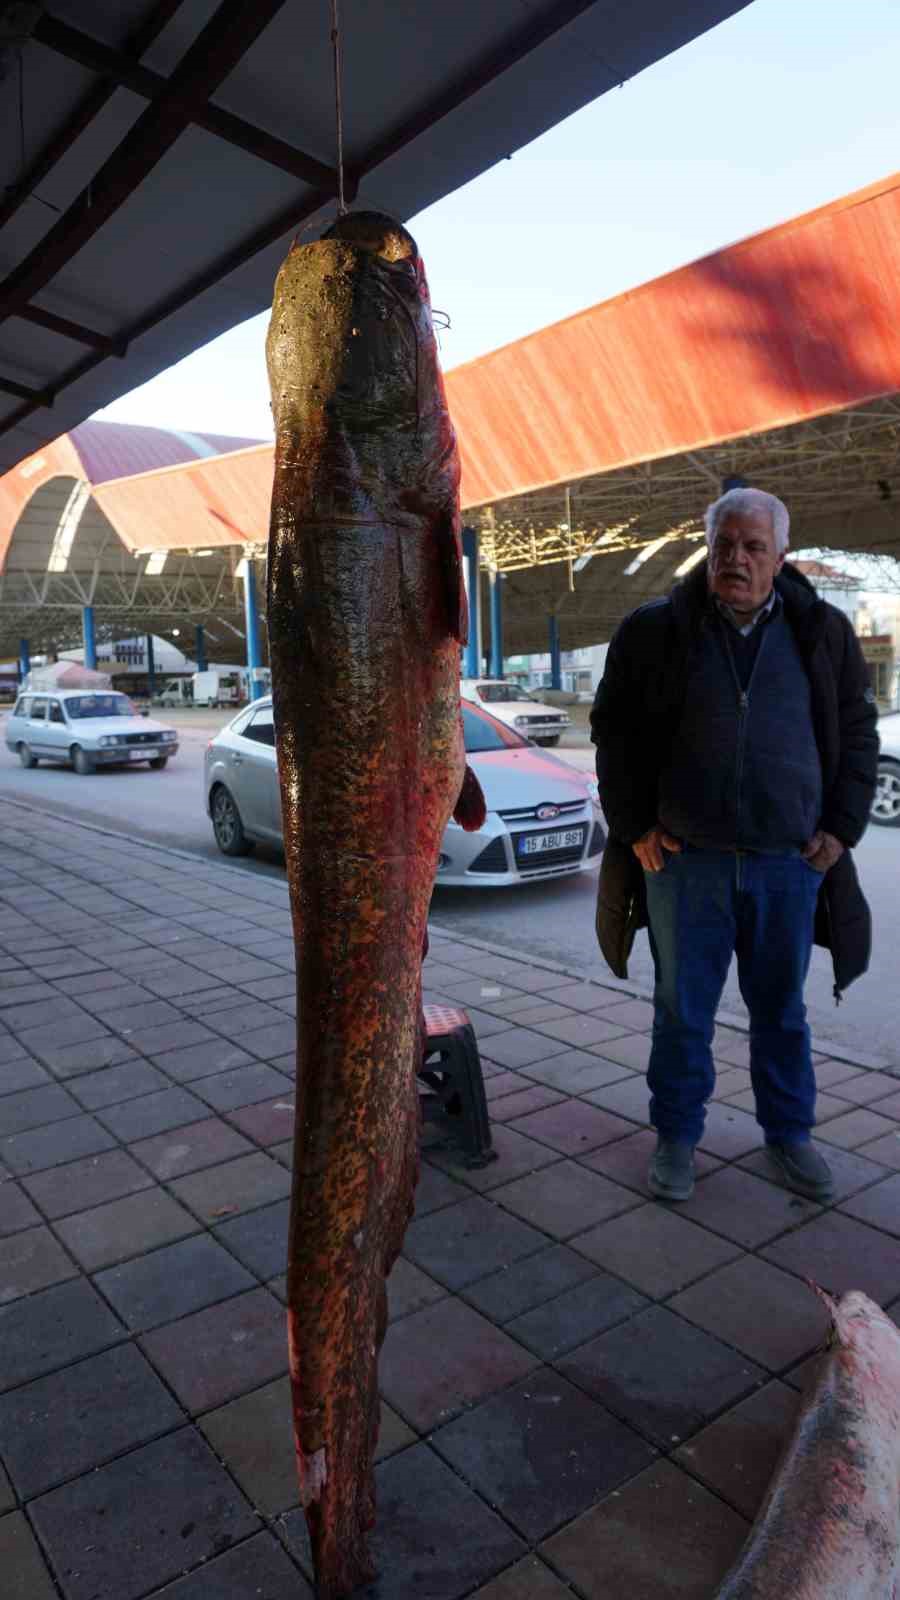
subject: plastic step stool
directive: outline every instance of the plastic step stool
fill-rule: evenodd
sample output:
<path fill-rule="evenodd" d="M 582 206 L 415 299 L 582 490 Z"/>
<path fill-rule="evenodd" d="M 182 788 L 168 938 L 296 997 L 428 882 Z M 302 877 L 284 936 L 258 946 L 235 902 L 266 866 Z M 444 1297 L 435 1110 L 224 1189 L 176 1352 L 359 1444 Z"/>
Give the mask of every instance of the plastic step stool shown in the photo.
<path fill-rule="evenodd" d="M 427 1121 L 442 1121 L 446 1116 L 458 1120 L 458 1137 L 465 1153 L 465 1164 L 471 1168 L 484 1166 L 498 1157 L 493 1148 L 481 1064 L 475 1032 L 466 1011 L 460 1008 L 426 1005 L 424 1009 L 426 1040 L 423 1061 L 418 1076 L 431 1092 L 422 1096 L 423 1114 Z"/>

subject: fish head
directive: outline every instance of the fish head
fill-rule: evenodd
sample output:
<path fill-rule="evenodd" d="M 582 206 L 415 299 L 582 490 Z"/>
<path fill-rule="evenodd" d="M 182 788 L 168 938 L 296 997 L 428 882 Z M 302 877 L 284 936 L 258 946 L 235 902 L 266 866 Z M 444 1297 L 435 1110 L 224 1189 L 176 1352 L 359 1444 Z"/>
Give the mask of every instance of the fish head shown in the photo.
<path fill-rule="evenodd" d="M 340 240 L 391 262 L 406 260 L 418 262 L 419 254 L 415 240 L 403 225 L 387 214 L 375 211 L 349 212 L 338 218 L 321 236 L 326 240 Z"/>
<path fill-rule="evenodd" d="M 863 1291 L 851 1290 L 836 1299 L 812 1283 L 815 1291 L 826 1305 L 832 1320 L 832 1342 L 861 1364 L 864 1369 L 877 1376 L 879 1387 L 883 1385 L 892 1396 L 895 1409 L 900 1391 L 900 1330 L 889 1315 Z"/>

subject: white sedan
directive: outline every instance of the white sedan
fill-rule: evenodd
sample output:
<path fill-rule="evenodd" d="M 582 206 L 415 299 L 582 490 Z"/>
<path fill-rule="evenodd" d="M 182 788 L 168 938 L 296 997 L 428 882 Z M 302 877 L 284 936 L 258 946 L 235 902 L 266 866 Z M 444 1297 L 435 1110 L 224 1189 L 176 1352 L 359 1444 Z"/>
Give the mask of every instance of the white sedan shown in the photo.
<path fill-rule="evenodd" d="M 878 730 L 881 746 L 879 758 L 877 787 L 870 814 L 871 821 L 882 826 L 900 826 L 900 711 L 884 715 L 879 719 Z"/>
<path fill-rule="evenodd" d="M 517 684 L 501 679 L 464 679 L 461 684 L 461 694 L 463 698 L 485 709 L 492 715 L 525 738 L 539 745 L 550 746 L 558 744 L 561 734 L 570 724 L 570 718 L 564 710 L 543 703 L 538 697 Z"/>
<path fill-rule="evenodd" d="M 75 691 L 28 691 L 20 694 L 6 724 L 5 737 L 8 748 L 18 755 L 24 768 L 33 768 L 40 761 L 71 764 L 79 775 L 87 775 L 102 765 L 148 763 L 153 769 L 162 769 L 178 750 L 177 731 L 139 714 L 126 695 L 116 692 L 79 690 Z"/>

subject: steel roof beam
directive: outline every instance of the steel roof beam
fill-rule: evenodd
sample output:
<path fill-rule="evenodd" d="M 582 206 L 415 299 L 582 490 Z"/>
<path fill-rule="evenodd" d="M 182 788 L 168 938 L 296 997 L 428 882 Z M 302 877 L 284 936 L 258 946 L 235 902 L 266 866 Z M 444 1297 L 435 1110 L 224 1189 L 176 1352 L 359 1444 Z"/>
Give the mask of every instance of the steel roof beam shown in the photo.
<path fill-rule="evenodd" d="M 88 69 L 101 73 L 118 84 L 151 101 L 160 100 L 168 92 L 168 80 L 128 56 L 51 16 L 44 16 L 39 21 L 32 35 L 40 44 Z M 330 166 L 225 110 L 208 103 L 194 112 L 192 122 L 227 143 L 318 188 L 326 188 L 337 194 L 338 174 Z M 356 190 L 351 174 L 345 173 L 345 193 Z"/>
<path fill-rule="evenodd" d="M 127 352 L 127 344 L 113 336 L 105 335 L 38 307 L 30 305 L 16 314 L 22 319 L 34 325 L 100 351 L 106 356 L 124 357 Z"/>
<path fill-rule="evenodd" d="M 243 265 L 260 251 L 275 243 L 307 218 L 313 215 L 333 198 L 328 192 L 316 192 L 303 202 L 284 209 L 271 221 L 263 225 L 172 294 L 114 336 L 117 346 L 125 347 L 169 317 Z M 53 405 L 53 399 L 106 359 L 106 353 L 98 350 L 83 357 L 64 372 L 36 398 L 27 399 L 7 418 L 0 422 L 0 435 L 12 429 L 41 407 Z"/>
<path fill-rule="evenodd" d="M 118 87 L 114 82 L 104 82 L 96 85 L 88 92 L 65 123 L 44 146 L 28 168 L 8 190 L 0 205 L 0 228 L 13 217 L 24 202 L 33 196 L 37 185 L 43 181 L 86 129 L 107 105 Z M 184 0 L 158 0 L 144 20 L 127 38 L 123 50 L 126 59 L 137 59 L 148 49 L 179 9 Z"/>
<path fill-rule="evenodd" d="M 223 0 L 168 80 L 166 92 L 150 104 L 90 182 L 27 257 L 0 284 L 0 321 L 18 312 L 56 276 L 120 208 L 165 155 L 219 85 L 224 81 L 284 4 L 286 0 Z"/>
<path fill-rule="evenodd" d="M 10 394 L 29 403 L 29 409 L 34 409 L 52 406 L 52 396 L 48 397 L 47 391 L 43 391 L 24 385 L 0 375 L 0 391 Z"/>

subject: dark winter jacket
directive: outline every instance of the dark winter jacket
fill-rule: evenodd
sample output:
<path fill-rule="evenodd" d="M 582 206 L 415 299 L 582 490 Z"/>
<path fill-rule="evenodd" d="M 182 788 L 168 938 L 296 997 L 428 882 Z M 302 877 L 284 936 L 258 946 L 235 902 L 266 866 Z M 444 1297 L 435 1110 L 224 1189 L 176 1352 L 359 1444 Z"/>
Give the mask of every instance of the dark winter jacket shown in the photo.
<path fill-rule="evenodd" d="M 590 718 L 601 798 L 610 829 L 598 890 L 597 933 L 603 954 L 614 973 L 624 979 L 635 933 L 647 920 L 643 871 L 630 846 L 658 822 L 659 779 L 681 718 L 692 653 L 711 611 L 705 561 L 666 598 L 641 606 L 624 620 L 610 645 L 604 674 Z M 813 724 L 822 768 L 823 803 L 819 825 L 848 848 L 824 878 L 817 909 L 815 939 L 833 953 L 836 994 L 868 968 L 872 926 L 850 851 L 865 831 L 876 783 L 878 754 L 877 709 L 861 650 L 848 619 L 838 609 L 820 600 L 804 575 L 786 563 L 775 583 L 810 681 Z"/>

